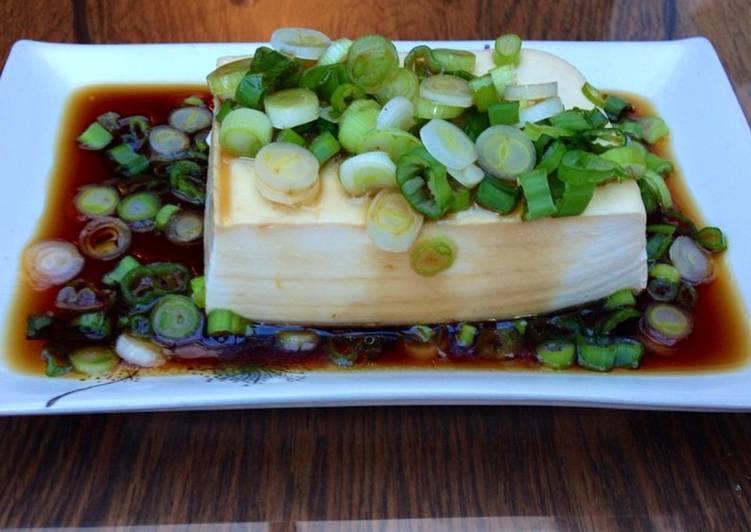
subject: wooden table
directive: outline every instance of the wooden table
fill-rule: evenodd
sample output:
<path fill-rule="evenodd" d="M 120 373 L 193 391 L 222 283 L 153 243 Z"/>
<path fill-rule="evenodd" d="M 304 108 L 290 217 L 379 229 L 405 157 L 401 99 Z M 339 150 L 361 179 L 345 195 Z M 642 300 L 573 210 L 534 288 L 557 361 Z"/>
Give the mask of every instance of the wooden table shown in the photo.
<path fill-rule="evenodd" d="M 409 407 L 141 414 L 0 419 L 0 527 L 152 525 L 195 524 L 197 529 L 223 529 L 277 530 L 655 530 L 739 530 L 751 527 L 751 419 L 748 415 L 633 412 L 563 408 Z M 747 0 L 598 0 L 565 2 L 561 0 L 326 1 L 250 0 L 215 1 L 163 0 L 1 0 L 0 59 L 5 57 L 13 41 L 23 38 L 86 43 L 265 40 L 275 26 L 314 26 L 333 36 L 379 32 L 396 39 L 486 39 L 511 30 L 531 39 L 667 39 L 704 34 L 715 44 L 747 114 L 751 117 L 751 3 Z"/>

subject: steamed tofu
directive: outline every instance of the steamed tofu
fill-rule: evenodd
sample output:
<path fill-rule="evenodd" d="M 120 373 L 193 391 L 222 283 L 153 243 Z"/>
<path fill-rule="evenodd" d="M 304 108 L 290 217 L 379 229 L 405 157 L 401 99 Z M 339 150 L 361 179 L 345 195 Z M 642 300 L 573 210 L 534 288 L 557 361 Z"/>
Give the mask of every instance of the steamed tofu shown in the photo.
<path fill-rule="evenodd" d="M 287 207 L 269 202 L 256 190 L 254 161 L 222 155 L 217 135 L 213 135 L 206 245 L 207 309 L 224 308 L 258 321 L 329 325 L 409 324 L 467 320 L 499 319 L 548 312 L 599 299 L 623 288 L 642 290 L 646 284 L 645 211 L 635 182 L 614 183 L 599 188 L 587 209 L 581 216 L 522 222 L 518 212 L 504 217 L 477 207 L 435 222 L 426 222 L 420 236 L 444 235 L 456 242 L 458 253 L 453 267 L 433 277 L 421 277 L 410 268 L 409 253 L 397 254 L 381 251 L 371 242 L 364 225 L 369 198 L 350 198 L 339 184 L 336 161 L 321 169 L 321 195 L 316 203 L 303 207 Z M 524 50 L 518 74 L 518 84 L 557 81 L 565 107 L 592 107 L 579 91 L 585 79 L 572 65 L 545 52 Z M 478 73 L 493 67 L 490 51 L 478 52 Z"/>

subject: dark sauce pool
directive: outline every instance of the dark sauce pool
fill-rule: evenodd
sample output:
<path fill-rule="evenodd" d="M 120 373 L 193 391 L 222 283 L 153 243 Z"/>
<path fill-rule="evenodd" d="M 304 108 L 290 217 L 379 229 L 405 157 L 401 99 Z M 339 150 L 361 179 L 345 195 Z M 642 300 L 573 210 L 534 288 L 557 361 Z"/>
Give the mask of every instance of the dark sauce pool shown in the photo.
<path fill-rule="evenodd" d="M 71 96 L 59 134 L 54 167 L 51 173 L 45 211 L 33 240 L 52 238 L 76 241 L 83 223 L 71 202 L 81 186 L 101 181 L 110 176 L 111 171 L 101 154 L 78 149 L 76 138 L 99 114 L 112 110 L 123 116 L 138 114 L 146 115 L 155 123 L 164 123 L 170 110 L 178 106 L 187 96 L 198 95 L 209 101 L 205 85 L 145 85 L 141 86 L 92 86 L 81 89 Z M 748 362 L 751 351 L 747 317 L 730 272 L 722 256 L 715 256 L 715 277 L 712 282 L 698 287 L 699 302 L 693 313 L 695 324 L 692 334 L 682 342 L 672 356 L 666 357 L 647 352 L 637 373 L 698 372 L 731 370 Z M 39 357 L 44 341 L 30 341 L 25 339 L 26 315 L 52 310 L 58 287 L 41 292 L 33 290 L 20 276 L 7 327 L 5 351 L 14 370 L 37 375 L 44 375 L 44 364 Z M 358 364 L 355 368 L 420 368 L 518 370 L 538 369 L 537 363 L 527 357 L 506 360 L 472 359 L 443 359 L 419 360 L 406 355 L 403 349 L 394 348 L 375 360 Z M 188 248 L 172 245 L 164 239 L 142 234 L 136 234 L 129 252 L 143 263 L 157 261 L 180 261 L 198 275 L 203 272 L 203 251 L 201 246 Z M 701 227 L 702 220 L 686 189 L 678 168 L 668 180 L 676 205 Z M 221 365 L 215 358 L 169 362 L 166 366 L 145 372 L 159 374 L 211 370 Z M 293 367 L 298 365 L 306 369 L 337 368 L 320 351 L 302 358 L 285 360 L 285 364 Z M 89 260 L 80 277 L 98 283 L 104 273 L 112 269 L 114 263 Z M 625 94 L 626 98 L 635 104 L 638 113 L 655 114 L 649 103 L 635 95 Z M 674 161 L 667 142 L 654 149 L 660 155 Z M 231 364 L 242 365 L 244 360 L 234 360 Z"/>

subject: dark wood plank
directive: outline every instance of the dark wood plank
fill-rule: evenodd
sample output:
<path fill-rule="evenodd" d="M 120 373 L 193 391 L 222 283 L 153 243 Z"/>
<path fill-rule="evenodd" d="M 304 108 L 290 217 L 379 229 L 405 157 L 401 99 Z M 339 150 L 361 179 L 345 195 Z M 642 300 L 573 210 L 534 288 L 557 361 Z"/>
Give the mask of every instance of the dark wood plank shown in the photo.
<path fill-rule="evenodd" d="M 563 530 L 742 530 L 751 527 L 751 455 L 751 415 L 601 411 L 585 409 L 521 408 L 418 407 L 141 414 L 0 419 L 0 527 L 149 525 L 192 523 L 271 522 L 273 530 L 295 530 L 294 522 L 398 519 L 467 518 L 450 522 L 453 529 L 556 528 Z M 0 5 L 3 28 L 0 38 L 0 58 L 5 58 L 13 41 L 23 38 L 70 42 L 264 41 L 274 27 L 300 24 L 319 28 L 334 36 L 379 32 L 401 39 L 476 39 L 513 31 L 532 39 L 668 39 L 703 34 L 713 41 L 747 113 L 751 117 L 750 1 L 746 0 L 557 0 L 331 1 L 249 0 L 187 2 L 183 0 L 4 0 Z M 437 523 L 412 522 L 380 529 L 436 529 Z M 482 517 L 506 517 L 505 521 L 471 521 Z"/>

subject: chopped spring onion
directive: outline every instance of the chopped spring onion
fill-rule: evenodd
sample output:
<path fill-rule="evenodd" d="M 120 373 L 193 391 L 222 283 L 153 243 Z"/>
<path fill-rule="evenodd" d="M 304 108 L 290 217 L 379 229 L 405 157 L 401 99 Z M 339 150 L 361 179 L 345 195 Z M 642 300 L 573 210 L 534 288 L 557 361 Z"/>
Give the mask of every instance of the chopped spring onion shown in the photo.
<path fill-rule="evenodd" d="M 600 155 L 601 158 L 617 163 L 625 173 L 631 177 L 638 178 L 642 176 L 647 168 L 647 164 L 645 154 L 636 144 L 629 144 L 629 145 L 609 149 Z"/>
<path fill-rule="evenodd" d="M 622 289 L 612 294 L 605 300 L 604 307 L 607 310 L 613 310 L 621 307 L 630 306 L 634 306 L 636 302 L 633 292 L 629 289 Z"/>
<path fill-rule="evenodd" d="M 619 97 L 614 95 L 608 95 L 605 100 L 603 107 L 604 110 L 610 120 L 615 122 L 619 121 L 628 110 L 631 109 L 631 105 L 627 102 Z"/>
<path fill-rule="evenodd" d="M 222 148 L 232 154 L 238 156 L 254 157 L 262 147 L 271 142 L 273 127 L 268 117 L 258 110 L 245 108 L 237 108 L 227 114 L 221 125 L 219 135 L 219 141 Z"/>
<path fill-rule="evenodd" d="M 206 282 L 204 276 L 198 276 L 200 277 L 195 277 L 190 281 L 191 297 L 196 306 L 202 309 L 205 308 L 206 302 Z"/>
<path fill-rule="evenodd" d="M 520 111 L 519 102 L 500 102 L 496 103 L 492 103 L 488 108 L 489 124 L 492 125 L 515 125 L 519 123 L 520 119 Z"/>
<path fill-rule="evenodd" d="M 447 177 L 446 167 L 434 159 L 423 146 L 410 151 L 401 157 L 397 163 L 396 179 L 402 193 L 411 206 L 419 212 L 431 219 L 437 219 L 447 212 L 451 205 L 453 197 L 452 190 Z"/>
<path fill-rule="evenodd" d="M 440 163 L 451 168 L 463 169 L 477 160 L 477 152 L 471 139 L 458 127 L 450 122 L 440 119 L 432 119 L 420 129 L 420 137 L 426 149 Z"/>
<path fill-rule="evenodd" d="M 351 83 L 343 83 L 336 88 L 331 97 L 331 103 L 333 111 L 338 114 L 342 113 L 355 101 L 365 98 L 366 95 L 362 88 Z"/>
<path fill-rule="evenodd" d="M 503 99 L 506 91 L 508 87 L 515 83 L 516 79 L 516 69 L 510 65 L 505 65 L 494 68 L 488 71 L 496 91 L 496 95 L 498 99 Z"/>
<path fill-rule="evenodd" d="M 249 325 L 249 321 L 245 318 L 229 310 L 215 309 L 208 313 L 207 320 L 207 335 L 211 336 L 231 334 L 232 335 L 245 335 Z"/>
<path fill-rule="evenodd" d="M 691 237 L 685 236 L 679 236 L 673 242 L 669 250 L 669 255 L 672 262 L 675 267 L 680 273 L 680 277 L 689 283 L 696 284 L 704 282 L 711 277 L 713 271 L 712 262 L 708 255 Z"/>
<path fill-rule="evenodd" d="M 646 248 L 648 260 L 660 260 L 668 250 L 673 241 L 672 236 L 662 233 L 656 233 L 650 235 L 647 240 Z"/>
<path fill-rule="evenodd" d="M 316 93 L 306 88 L 293 88 L 276 92 L 264 98 L 264 110 L 273 127 L 278 129 L 291 128 L 317 120 L 319 116 L 319 102 Z"/>
<path fill-rule="evenodd" d="M 669 130 L 663 119 L 659 117 L 646 117 L 639 119 L 643 134 L 643 138 L 647 143 L 652 144 L 657 142 L 668 135 L 669 135 Z"/>
<path fill-rule="evenodd" d="M 498 125 L 486 129 L 478 138 L 476 142 L 479 166 L 488 173 L 496 177 L 515 180 L 517 176 L 532 169 L 535 164 L 536 154 L 534 145 L 524 133 L 514 126 Z"/>
<path fill-rule="evenodd" d="M 442 235 L 425 238 L 416 243 L 410 253 L 410 264 L 412 268 L 418 275 L 425 276 L 433 276 L 446 270 L 452 266 L 456 258 L 457 250 L 456 244 L 449 238 Z"/>
<path fill-rule="evenodd" d="M 61 285 L 76 277 L 82 271 L 85 261 L 77 249 L 72 243 L 56 240 L 46 240 L 33 244 L 23 252 L 23 261 L 24 269 L 33 287 L 38 290 L 43 290 L 52 286 Z"/>
<path fill-rule="evenodd" d="M 150 313 L 150 320 L 152 329 L 157 336 L 172 341 L 184 340 L 196 335 L 203 322 L 202 314 L 191 298 L 181 295 L 170 294 L 162 297 Z"/>
<path fill-rule="evenodd" d="M 74 199 L 74 204 L 78 212 L 87 217 L 108 216 L 114 213 L 119 201 L 119 195 L 117 191 L 114 187 L 103 185 L 90 185 L 81 189 Z"/>
<path fill-rule="evenodd" d="M 174 244 L 185 246 L 201 243 L 203 236 L 204 221 L 201 212 L 187 210 L 181 210 L 170 216 L 165 232 L 166 238 Z"/>
<path fill-rule="evenodd" d="M 469 209 L 472 203 L 472 196 L 470 189 L 460 184 L 455 185 L 450 183 L 452 190 L 452 198 L 448 212 L 457 213 Z"/>
<path fill-rule="evenodd" d="M 396 186 L 396 165 L 384 151 L 373 151 L 350 157 L 339 166 L 339 178 L 344 189 L 353 196 L 360 196 L 374 193 L 385 188 L 392 188 Z"/>
<path fill-rule="evenodd" d="M 367 134 L 375 128 L 380 109 L 377 103 L 371 100 L 357 100 L 349 106 L 340 118 L 338 139 L 343 148 L 351 153 L 359 153 L 361 150 L 361 146 Z"/>
<path fill-rule="evenodd" d="M 454 72 L 458 71 L 473 72 L 475 68 L 476 61 L 476 57 L 473 52 L 464 50 L 448 49 L 439 48 L 432 50 L 433 57 L 437 63 L 439 63 L 443 71 L 448 72 Z"/>
<path fill-rule="evenodd" d="M 481 206 L 489 210 L 502 214 L 507 214 L 515 208 L 519 198 L 519 188 L 506 181 L 497 178 L 492 176 L 486 176 L 480 183 L 477 189 L 475 200 Z"/>
<path fill-rule="evenodd" d="M 640 365 L 642 359 L 645 353 L 645 348 L 643 344 L 637 340 L 630 338 L 619 338 L 614 341 L 613 346 L 616 352 L 614 366 L 620 368 L 628 368 L 637 369 Z"/>
<path fill-rule="evenodd" d="M 277 349 L 290 353 L 300 353 L 312 351 L 317 347 L 320 341 L 320 337 L 315 331 L 301 330 L 285 330 L 276 333 L 274 343 Z"/>
<path fill-rule="evenodd" d="M 272 34 L 270 40 L 272 47 L 280 51 L 297 57 L 306 60 L 317 60 L 322 56 L 331 43 L 331 40 L 326 35 L 319 31 L 306 28 L 290 28 L 277 28 Z"/>
<path fill-rule="evenodd" d="M 643 174 L 643 181 L 647 187 L 654 196 L 659 204 L 664 209 L 671 208 L 673 203 L 670 191 L 663 177 L 655 172 L 648 169 L 646 169 Z"/>
<path fill-rule="evenodd" d="M 613 345 L 604 340 L 596 339 L 583 338 L 577 341 L 577 361 L 579 366 L 596 371 L 608 371 L 614 367 L 616 351 Z"/>
<path fill-rule="evenodd" d="M 238 87 L 241 81 L 250 68 L 252 58 L 244 58 L 224 64 L 218 67 L 207 76 L 207 84 L 212 95 L 223 100 L 234 98 Z"/>
<path fill-rule="evenodd" d="M 132 147 L 127 144 L 120 144 L 111 148 L 107 152 L 108 156 L 116 163 L 118 172 L 128 177 L 133 177 L 141 174 L 147 170 L 149 166 L 149 161 L 147 157 L 135 151 Z"/>
<path fill-rule="evenodd" d="M 193 106 L 179 108 L 171 112 L 168 119 L 169 125 L 178 130 L 191 134 L 211 126 L 212 116 L 210 112 L 204 107 Z"/>
<path fill-rule="evenodd" d="M 693 323 L 690 314 L 684 310 L 674 305 L 666 303 L 657 303 L 649 306 L 646 310 L 643 318 L 640 324 L 642 333 L 649 339 L 663 346 L 671 347 L 690 334 L 693 328 Z"/>
<path fill-rule="evenodd" d="M 567 340 L 561 340 L 555 339 L 545 341 L 537 346 L 536 351 L 538 360 L 543 366 L 554 369 L 564 369 L 572 366 L 576 357 L 576 347 L 574 343 Z"/>
<path fill-rule="evenodd" d="M 595 185 L 591 184 L 576 185 L 569 183 L 565 183 L 563 193 L 561 197 L 557 202 L 557 211 L 555 216 L 559 217 L 568 216 L 575 216 L 581 214 L 585 210 L 592 198 L 594 193 Z"/>
<path fill-rule="evenodd" d="M 504 99 L 511 101 L 526 100 L 541 100 L 553 98 L 558 96 L 558 82 L 550 82 L 546 83 L 541 83 L 522 85 L 509 85 L 504 92 Z"/>
<path fill-rule="evenodd" d="M 448 173 L 462 185 L 469 189 L 475 188 L 484 179 L 485 175 L 484 171 L 478 166 L 474 164 L 471 164 L 462 169 L 447 168 Z"/>
<path fill-rule="evenodd" d="M 149 308 L 160 297 L 167 294 L 182 293 L 186 292 L 191 275 L 187 268 L 181 264 L 177 263 L 160 262 L 137 267 L 129 271 L 123 278 L 120 284 L 121 293 L 125 302 L 130 306 L 140 310 Z"/>
<path fill-rule="evenodd" d="M 334 135 L 328 131 L 323 131 L 310 142 L 309 149 L 320 163 L 322 165 L 334 156 L 341 151 L 341 146 Z"/>
<path fill-rule="evenodd" d="M 425 45 L 419 45 L 411 50 L 404 59 L 404 67 L 414 73 L 421 78 L 436 74 L 442 73 L 444 69 L 438 61 L 430 48 Z"/>
<path fill-rule="evenodd" d="M 717 227 L 708 226 L 701 229 L 695 234 L 695 238 L 698 244 L 706 250 L 712 253 L 723 251 L 727 249 L 727 241 L 723 232 Z"/>
<path fill-rule="evenodd" d="M 455 106 L 446 106 L 421 97 L 416 98 L 415 111 L 415 116 L 419 118 L 426 119 L 440 118 L 441 119 L 451 119 L 460 116 L 465 110 L 464 108 Z"/>
<path fill-rule="evenodd" d="M 423 223 L 422 215 L 414 211 L 403 195 L 398 191 L 383 189 L 375 196 L 370 205 L 367 212 L 367 231 L 371 239 L 378 248 L 388 252 L 400 253 L 408 250 L 417 238 Z"/>
<path fill-rule="evenodd" d="M 588 82 L 583 85 L 581 90 L 583 94 L 591 103 L 597 107 L 604 108 L 606 96 Z"/>
<path fill-rule="evenodd" d="M 560 180 L 566 183 L 579 186 L 588 184 L 595 185 L 608 181 L 617 175 L 618 165 L 599 156 L 591 153 L 580 150 L 571 150 L 564 155 L 559 166 L 557 175 Z"/>
<path fill-rule="evenodd" d="M 409 130 L 414 124 L 414 106 L 412 102 L 403 96 L 396 96 L 385 103 L 378 116 L 376 122 L 376 128 L 380 129 L 395 128 L 405 130 Z"/>
<path fill-rule="evenodd" d="M 271 201 L 291 205 L 309 200 L 312 196 L 317 195 L 320 185 L 319 173 L 320 165 L 315 156 L 309 151 L 295 144 L 277 143 L 272 143 L 265 146 L 259 151 L 255 160 L 256 182 L 260 193 Z"/>
<path fill-rule="evenodd" d="M 399 68 L 392 76 L 387 79 L 381 87 L 375 94 L 376 99 L 382 104 L 384 104 L 391 99 L 398 96 L 404 97 L 411 101 L 415 101 L 419 92 L 419 80 L 416 74 L 412 71 L 405 68 Z"/>
<path fill-rule="evenodd" d="M 399 66 L 399 57 L 395 46 L 390 40 L 378 35 L 366 35 L 355 40 L 349 50 L 347 61 L 347 71 L 351 79 L 368 93 L 376 93 L 396 71 Z"/>
<path fill-rule="evenodd" d="M 74 334 L 82 337 L 87 340 L 96 341 L 100 341 L 105 339 L 110 336 L 112 329 L 112 324 L 110 319 L 103 311 L 97 312 L 88 312 L 80 314 L 68 323 Z"/>
<path fill-rule="evenodd" d="M 576 136 L 574 132 L 564 129 L 542 124 L 538 124 L 527 122 L 524 126 L 523 131 L 528 138 L 534 142 L 539 141 L 544 135 L 553 139 L 567 138 Z"/>
<path fill-rule="evenodd" d="M 379 151 L 385 151 L 396 164 L 401 156 L 413 149 L 420 147 L 422 144 L 418 138 L 411 134 L 400 129 L 388 128 L 390 129 L 374 129 L 365 135 L 360 147 L 360 152 Z"/>
<path fill-rule="evenodd" d="M 473 94 L 473 103 L 481 113 L 488 110 L 492 104 L 498 103 L 498 98 L 496 89 L 492 77 L 488 74 L 487 74 L 468 81 L 468 84 Z"/>
<path fill-rule="evenodd" d="M 566 129 L 577 132 L 585 131 L 593 128 L 585 115 L 585 112 L 579 109 L 570 109 L 550 117 L 550 124 L 555 127 Z"/>
<path fill-rule="evenodd" d="M 649 279 L 647 287 L 647 291 L 654 301 L 673 301 L 677 296 L 680 283 L 680 273 L 674 266 L 663 263 L 656 263 L 649 268 Z"/>
<path fill-rule="evenodd" d="M 519 124 L 535 123 L 547 119 L 564 111 L 564 107 L 560 98 L 556 96 L 543 100 L 536 104 L 524 108 L 519 111 Z"/>
<path fill-rule="evenodd" d="M 630 138 L 636 140 L 643 140 L 643 131 L 641 125 L 636 121 L 625 119 L 614 125 Z"/>
<path fill-rule="evenodd" d="M 105 261 L 117 258 L 124 254 L 130 246 L 132 236 L 130 228 L 120 219 L 112 217 L 99 217 L 89 221 L 79 234 L 79 245 L 83 254 L 92 258 Z"/>
<path fill-rule="evenodd" d="M 624 322 L 641 317 L 641 313 L 633 307 L 621 307 L 614 312 L 599 324 L 599 332 L 606 335 L 610 334 Z"/>
<path fill-rule="evenodd" d="M 148 139 L 150 148 L 155 159 L 162 161 L 169 161 L 181 158 L 190 147 L 190 138 L 183 132 L 170 126 L 162 125 L 151 129 Z"/>
<path fill-rule="evenodd" d="M 673 164 L 669 161 L 660 157 L 653 153 L 647 151 L 646 156 L 646 160 L 647 168 L 655 172 L 664 176 L 673 173 Z"/>
<path fill-rule="evenodd" d="M 352 44 L 351 40 L 347 38 L 341 38 L 330 43 L 318 60 L 318 65 L 331 65 L 345 62 L 350 48 Z"/>
<path fill-rule="evenodd" d="M 131 271 L 141 266 L 137 259 L 129 255 L 127 255 L 121 259 L 115 268 L 103 276 L 102 283 L 108 286 L 115 286 L 119 285 L 124 277 Z"/>
<path fill-rule="evenodd" d="M 78 144 L 82 149 L 91 150 L 101 150 L 108 146 L 113 139 L 114 138 L 111 132 L 106 129 L 103 125 L 96 121 L 89 125 L 85 131 L 78 137 Z"/>
<path fill-rule="evenodd" d="M 441 74 L 428 77 L 423 80 L 420 85 L 419 92 L 421 97 L 435 103 L 447 106 L 467 108 L 473 105 L 473 93 L 469 86 L 467 81 L 459 77 L 446 74 Z"/>
<path fill-rule="evenodd" d="M 478 338 L 480 332 L 477 326 L 470 323 L 459 323 L 452 335 L 452 347 L 460 352 L 469 354 L 474 346 Z"/>
<path fill-rule="evenodd" d="M 497 38 L 495 42 L 494 49 L 493 58 L 496 65 L 509 65 L 518 66 L 520 62 L 522 41 L 518 35 L 514 34 L 506 34 Z"/>
<path fill-rule="evenodd" d="M 556 212 L 556 207 L 553 201 L 548 181 L 547 174 L 544 170 L 538 169 L 523 173 L 518 176 L 518 182 L 522 189 L 526 202 L 526 210 L 524 216 L 524 220 L 533 220 L 552 215 Z"/>
<path fill-rule="evenodd" d="M 548 146 L 545 150 L 536 168 L 544 170 L 546 173 L 551 174 L 557 169 L 561 161 L 567 150 L 566 146 L 561 140 L 556 140 L 551 143 Z"/>
<path fill-rule="evenodd" d="M 305 147 L 306 143 L 305 138 L 300 135 L 292 129 L 286 128 L 288 129 L 282 129 L 278 134 L 276 138 L 276 142 L 282 142 L 294 144 Z"/>
<path fill-rule="evenodd" d="M 182 201 L 202 206 L 205 202 L 206 192 L 206 169 L 194 161 L 190 160 L 178 160 L 169 165 L 168 172 L 171 193 Z"/>
<path fill-rule="evenodd" d="M 116 369 L 120 361 L 116 354 L 111 348 L 103 346 L 88 346 L 78 348 L 71 352 L 69 356 L 70 363 L 76 372 L 92 376 L 96 376 L 110 373 Z"/>
<path fill-rule="evenodd" d="M 153 220 L 156 216 L 161 206 L 161 201 L 159 195 L 154 192 L 148 191 L 142 191 L 130 194 L 124 197 L 117 206 L 117 215 L 124 221 L 129 223 L 140 222 L 148 220 Z"/>
<path fill-rule="evenodd" d="M 115 350 L 118 356 L 128 363 L 142 367 L 155 367 L 160 366 L 166 363 L 166 359 L 160 348 L 150 341 L 140 339 L 128 333 L 122 333 L 118 338 L 115 345 Z"/>

